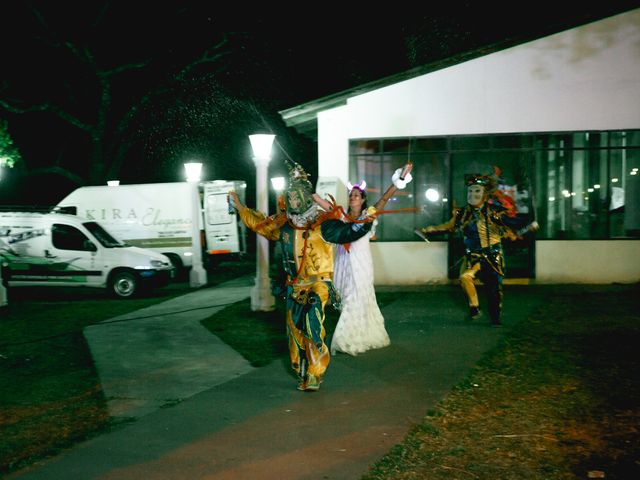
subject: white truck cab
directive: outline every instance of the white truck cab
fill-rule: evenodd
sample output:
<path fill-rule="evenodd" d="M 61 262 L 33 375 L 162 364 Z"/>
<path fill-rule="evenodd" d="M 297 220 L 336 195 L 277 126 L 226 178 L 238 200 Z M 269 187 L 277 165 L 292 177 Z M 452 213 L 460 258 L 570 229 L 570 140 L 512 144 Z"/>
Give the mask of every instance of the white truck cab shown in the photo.
<path fill-rule="evenodd" d="M 146 287 L 160 287 L 166 285 L 173 275 L 174 269 L 169 259 L 164 255 L 145 249 L 126 245 L 115 239 L 98 223 L 77 216 L 56 213 L 0 212 L 0 259 L 3 269 L 3 279 L 9 287 L 30 286 L 78 286 L 106 288 L 112 294 L 121 298 L 131 297 Z"/>

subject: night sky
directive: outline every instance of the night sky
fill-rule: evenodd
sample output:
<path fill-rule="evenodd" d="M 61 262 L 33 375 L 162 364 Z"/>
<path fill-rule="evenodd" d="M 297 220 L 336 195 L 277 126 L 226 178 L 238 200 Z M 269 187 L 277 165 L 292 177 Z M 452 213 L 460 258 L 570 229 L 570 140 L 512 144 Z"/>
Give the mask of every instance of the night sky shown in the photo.
<path fill-rule="evenodd" d="M 51 111 L 16 113 L 0 107 L 0 119 L 7 119 L 9 131 L 24 160 L 0 179 L 0 202 L 31 204 L 55 203 L 79 184 L 103 184 L 105 175 L 97 175 L 90 160 L 99 150 L 107 165 L 119 158 L 117 177 L 124 183 L 183 181 L 182 162 L 196 159 L 204 163 L 205 179 L 244 179 L 252 186 L 254 171 L 247 134 L 268 131 L 276 134 L 281 148 L 275 150 L 270 174 L 284 173 L 285 155 L 316 171 L 316 145 L 284 125 L 276 112 L 420 65 L 509 39 L 520 41 L 555 32 L 640 6 L 640 2 L 614 1 L 577 9 L 555 2 L 515 3 L 507 8 L 497 2 L 451 1 L 419 10 L 397 3 L 350 13 L 333 9 L 326 3 L 298 4 L 293 8 L 249 13 L 249 5 L 221 7 L 220 2 L 184 1 L 143 2 L 135 1 L 89 2 L 13 1 L 2 6 L 0 100 L 22 110 L 47 103 L 80 122 L 75 126 Z M 177 75 L 210 47 L 221 43 L 216 61 L 199 63 L 183 75 Z M 103 80 L 108 79 L 108 108 L 101 111 L 98 107 L 105 93 Z M 91 132 L 77 125 L 100 127 Z"/>

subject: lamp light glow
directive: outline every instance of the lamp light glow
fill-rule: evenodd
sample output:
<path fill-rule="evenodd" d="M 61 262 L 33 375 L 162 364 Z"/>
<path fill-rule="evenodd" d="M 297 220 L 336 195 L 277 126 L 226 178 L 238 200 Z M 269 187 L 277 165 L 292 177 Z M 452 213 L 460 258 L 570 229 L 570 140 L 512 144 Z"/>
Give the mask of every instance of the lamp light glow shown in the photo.
<path fill-rule="evenodd" d="M 275 191 L 279 192 L 285 189 L 285 178 L 283 177 L 272 177 L 271 180 L 272 186 Z"/>
<path fill-rule="evenodd" d="M 271 156 L 272 145 L 276 135 L 270 134 L 254 134 L 249 136 L 253 153 L 254 159 L 268 162 L 270 160 Z"/>
<path fill-rule="evenodd" d="M 432 202 L 435 202 L 439 200 L 440 196 L 439 192 L 436 189 L 432 188 L 428 188 L 425 193 L 425 195 L 426 199 Z"/>
<path fill-rule="evenodd" d="M 202 169 L 202 163 L 196 162 L 189 162 L 184 164 L 185 171 L 186 175 L 186 182 L 196 182 L 200 181 Z"/>

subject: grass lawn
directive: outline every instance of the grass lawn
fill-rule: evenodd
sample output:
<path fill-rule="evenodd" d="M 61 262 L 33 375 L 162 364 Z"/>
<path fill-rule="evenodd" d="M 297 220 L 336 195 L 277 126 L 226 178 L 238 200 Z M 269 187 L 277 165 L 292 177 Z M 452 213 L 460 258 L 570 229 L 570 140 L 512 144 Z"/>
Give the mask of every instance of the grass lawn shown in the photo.
<path fill-rule="evenodd" d="M 372 468 L 366 480 L 441 479 L 559 480 L 597 478 L 628 480 L 640 478 L 640 317 L 640 287 L 634 286 L 577 287 L 550 296 L 543 310 L 506 331 L 502 343 L 486 355 L 464 382 L 457 387 L 398 445 Z"/>

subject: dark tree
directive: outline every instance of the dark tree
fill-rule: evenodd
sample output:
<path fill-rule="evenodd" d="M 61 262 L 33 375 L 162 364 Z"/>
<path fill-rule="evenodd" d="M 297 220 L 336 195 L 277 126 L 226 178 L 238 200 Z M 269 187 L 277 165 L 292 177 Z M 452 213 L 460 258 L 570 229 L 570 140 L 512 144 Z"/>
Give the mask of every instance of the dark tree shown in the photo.
<path fill-rule="evenodd" d="M 233 34 L 209 29 L 206 36 L 179 38 L 173 29 L 185 32 L 179 25 L 190 18 L 180 19 L 175 10 L 146 12 L 141 10 L 114 11 L 109 3 L 85 6 L 71 18 L 52 3 L 27 8 L 23 5 L 13 6 L 18 11 L 6 18 L 20 19 L 29 30 L 12 33 L 2 40 L 6 48 L 12 40 L 22 44 L 20 49 L 11 49 L 6 63 L 7 69 L 0 86 L 0 108 L 19 122 L 19 117 L 29 117 L 29 124 L 34 131 L 22 138 L 25 143 L 41 143 L 26 146 L 25 165 L 30 174 L 57 173 L 79 184 L 100 184 L 109 178 L 117 178 L 131 170 L 148 168 L 140 154 L 158 153 L 165 156 L 169 150 L 176 151 L 178 145 L 196 129 L 220 130 L 219 126 L 228 124 L 237 115 L 253 112 L 251 103 L 230 99 L 216 79 L 226 69 L 225 57 L 234 50 Z M 159 22 L 153 35 L 145 39 L 149 21 Z M 122 22 L 122 14 L 128 15 L 129 22 Z"/>

